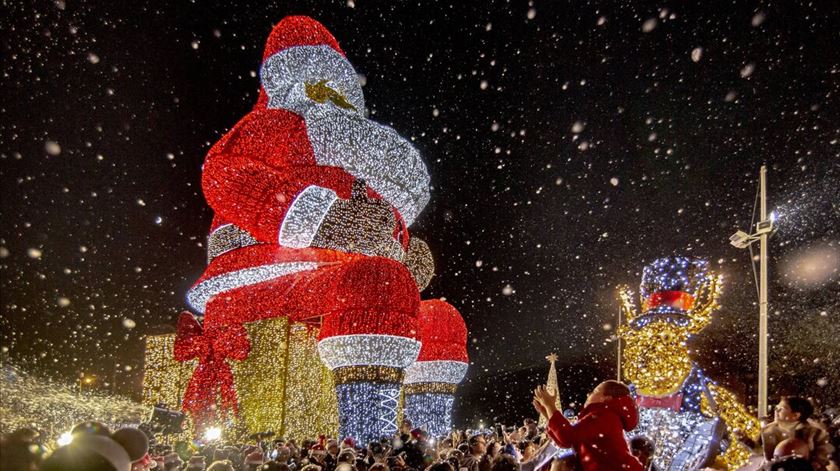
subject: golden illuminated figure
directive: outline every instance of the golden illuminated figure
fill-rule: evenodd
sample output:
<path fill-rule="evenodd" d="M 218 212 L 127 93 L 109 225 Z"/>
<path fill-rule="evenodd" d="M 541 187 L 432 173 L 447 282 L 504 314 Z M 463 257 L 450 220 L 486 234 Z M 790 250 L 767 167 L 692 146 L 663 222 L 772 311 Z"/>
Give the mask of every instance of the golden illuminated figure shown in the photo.
<path fill-rule="evenodd" d="M 746 463 L 751 451 L 735 438 L 740 435 L 756 439 L 759 432 L 759 423 L 731 393 L 708 378 L 691 357 L 687 344 L 689 337 L 699 332 L 711 322 L 713 311 L 719 307 L 718 300 L 721 287 L 721 277 L 710 272 L 706 260 L 681 257 L 667 257 L 655 261 L 644 269 L 640 291 L 641 309 L 637 308 L 630 290 L 623 287 L 620 292 L 625 323 L 618 332 L 624 341 L 623 364 L 625 378 L 632 383 L 640 413 L 640 424 L 633 434 L 646 435 L 656 442 L 655 464 L 661 470 L 695 470 L 714 463 L 735 469 Z"/>

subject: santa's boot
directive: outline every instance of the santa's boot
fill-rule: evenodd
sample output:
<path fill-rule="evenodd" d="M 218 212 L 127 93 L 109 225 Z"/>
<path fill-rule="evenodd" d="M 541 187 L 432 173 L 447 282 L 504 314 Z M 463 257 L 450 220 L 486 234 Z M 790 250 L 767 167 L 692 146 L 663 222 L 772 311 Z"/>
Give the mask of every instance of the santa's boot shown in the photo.
<path fill-rule="evenodd" d="M 425 429 L 433 437 L 441 437 L 451 432 L 451 416 L 456 388 L 463 379 L 468 367 L 468 358 L 466 350 L 467 330 L 464 322 L 458 311 L 452 305 L 440 300 L 429 300 L 421 303 L 418 321 L 422 345 L 418 360 L 407 369 L 404 384 L 405 401 L 404 414 L 411 421 L 413 426 Z"/>
<path fill-rule="evenodd" d="M 415 362 L 420 349 L 416 321 L 419 297 L 416 285 L 404 266 L 392 260 L 379 257 L 371 257 L 350 263 L 323 295 L 325 305 L 336 306 L 336 310 L 327 310 L 319 336 L 318 350 L 321 360 L 333 371 L 339 412 L 339 435 L 341 439 L 351 437 L 358 443 L 365 444 L 394 435 L 398 431 L 396 422 L 400 391 L 405 368 Z"/>

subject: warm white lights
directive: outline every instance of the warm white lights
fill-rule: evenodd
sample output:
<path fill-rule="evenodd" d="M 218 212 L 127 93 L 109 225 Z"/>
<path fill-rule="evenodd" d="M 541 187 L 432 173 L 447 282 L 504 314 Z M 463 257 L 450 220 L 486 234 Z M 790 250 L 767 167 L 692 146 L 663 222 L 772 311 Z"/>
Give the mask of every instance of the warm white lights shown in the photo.
<path fill-rule="evenodd" d="M 209 442 L 218 440 L 221 438 L 222 432 L 219 427 L 211 427 L 206 429 L 204 435 L 204 439 Z"/>

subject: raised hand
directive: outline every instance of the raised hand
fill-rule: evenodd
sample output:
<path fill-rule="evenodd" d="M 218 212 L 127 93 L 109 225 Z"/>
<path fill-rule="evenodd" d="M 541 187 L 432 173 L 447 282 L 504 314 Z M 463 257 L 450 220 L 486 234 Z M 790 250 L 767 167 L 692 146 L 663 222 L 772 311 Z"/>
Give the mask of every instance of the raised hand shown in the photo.
<path fill-rule="evenodd" d="M 556 392 L 553 396 L 545 386 L 539 386 L 534 390 L 535 399 L 539 401 L 542 406 L 545 410 L 547 419 L 556 411 L 556 398 L 557 400 Z"/>
<path fill-rule="evenodd" d="M 533 398 L 532 403 L 534 407 L 538 414 L 544 417 L 547 417 L 545 409 L 540 402 L 536 397 Z"/>

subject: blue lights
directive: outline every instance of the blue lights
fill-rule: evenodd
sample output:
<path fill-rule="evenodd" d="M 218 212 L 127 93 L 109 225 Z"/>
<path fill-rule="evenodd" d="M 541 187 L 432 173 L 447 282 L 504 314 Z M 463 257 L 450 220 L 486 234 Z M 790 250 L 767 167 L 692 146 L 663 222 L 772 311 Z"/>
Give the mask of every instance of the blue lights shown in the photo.
<path fill-rule="evenodd" d="M 353 438 L 357 443 L 365 444 L 384 438 L 391 438 L 397 431 L 397 412 L 401 385 L 393 383 L 354 382 L 336 385 L 339 414 L 339 435 L 342 440 L 349 437 Z"/>
<path fill-rule="evenodd" d="M 707 260 L 677 256 L 671 256 L 655 260 L 644 268 L 640 287 L 642 299 L 647 299 L 654 293 L 666 291 L 681 291 L 693 295 L 706 279 L 709 264 Z"/>
<path fill-rule="evenodd" d="M 418 394 L 407 394 L 405 397 L 404 414 L 411 420 L 413 425 L 426 430 L 431 437 L 440 437 L 445 436 L 451 432 L 452 426 L 451 416 L 454 400 L 453 394 L 437 393 L 420 393 Z"/>

